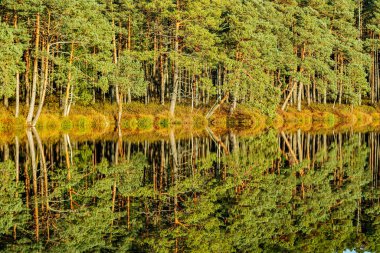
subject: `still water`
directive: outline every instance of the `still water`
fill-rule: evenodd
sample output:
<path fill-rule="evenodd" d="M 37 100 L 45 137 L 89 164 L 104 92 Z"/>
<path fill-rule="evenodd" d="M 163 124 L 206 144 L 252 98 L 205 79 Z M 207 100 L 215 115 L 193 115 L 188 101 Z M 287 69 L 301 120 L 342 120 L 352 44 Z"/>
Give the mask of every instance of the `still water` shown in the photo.
<path fill-rule="evenodd" d="M 204 133 L 179 137 L 172 129 L 161 139 L 136 141 L 136 137 L 115 136 L 98 140 L 76 140 L 68 134 L 62 134 L 61 138 L 41 140 L 38 131 L 28 131 L 24 137 L 14 137 L 13 143 L 0 143 L 0 250 L 7 252 L 360 252 L 380 252 L 380 197 L 379 193 L 380 133 L 356 133 L 352 132 L 315 134 L 298 131 L 287 133 L 272 130 L 253 136 L 244 136 L 234 131 L 218 134 L 208 129 Z"/>

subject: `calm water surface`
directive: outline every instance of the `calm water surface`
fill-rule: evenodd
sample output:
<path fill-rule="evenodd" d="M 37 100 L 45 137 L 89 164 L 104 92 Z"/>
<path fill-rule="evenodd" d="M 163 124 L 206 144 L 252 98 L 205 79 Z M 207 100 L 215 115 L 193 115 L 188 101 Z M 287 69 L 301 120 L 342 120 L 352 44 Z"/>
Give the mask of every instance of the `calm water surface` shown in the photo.
<path fill-rule="evenodd" d="M 38 131 L 28 131 L 26 139 L 15 137 L 13 143 L 0 143 L 0 250 L 8 252 L 228 252 L 380 252 L 380 197 L 379 193 L 380 133 L 342 133 L 314 134 L 301 132 L 285 133 L 269 131 L 253 137 L 242 136 L 232 131 L 221 136 L 208 129 L 203 136 L 195 135 L 184 139 L 176 138 L 176 131 L 169 131 L 168 137 L 157 141 L 143 140 L 137 142 L 122 138 L 103 140 L 76 141 L 67 134 L 63 134 L 60 140 L 41 141 Z"/>

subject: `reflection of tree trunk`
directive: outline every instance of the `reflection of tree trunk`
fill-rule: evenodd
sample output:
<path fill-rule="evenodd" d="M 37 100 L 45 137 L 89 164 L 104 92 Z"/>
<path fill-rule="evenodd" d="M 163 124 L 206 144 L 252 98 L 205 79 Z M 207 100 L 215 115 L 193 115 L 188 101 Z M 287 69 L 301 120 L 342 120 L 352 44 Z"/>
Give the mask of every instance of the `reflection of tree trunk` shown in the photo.
<path fill-rule="evenodd" d="M 120 126 L 118 128 L 118 141 L 116 143 L 115 161 L 116 166 L 119 162 L 119 157 L 122 157 L 123 151 L 122 133 Z"/>
<path fill-rule="evenodd" d="M 15 138 L 15 161 L 16 177 L 16 183 L 20 182 L 19 181 L 19 140 L 17 135 Z"/>
<path fill-rule="evenodd" d="M 70 160 L 71 154 L 71 145 L 70 140 L 68 134 L 65 134 L 63 135 L 64 139 L 64 148 L 65 152 L 66 164 L 68 172 L 67 177 L 68 181 L 72 180 L 71 179 L 71 170 L 70 172 L 71 166 L 71 158 Z M 70 186 L 69 193 L 70 203 L 70 207 L 72 210 L 74 209 L 73 204 L 72 189 Z M 69 152 L 69 148 L 70 150 L 70 155 Z"/>
<path fill-rule="evenodd" d="M 328 155 L 327 152 L 327 136 L 325 133 L 323 136 L 323 145 L 325 157 L 324 160 L 327 160 Z"/>
<path fill-rule="evenodd" d="M 4 160 L 5 161 L 9 160 L 9 147 L 7 143 L 5 143 L 4 146 L 3 156 Z"/>
<path fill-rule="evenodd" d="M 18 186 L 19 180 L 19 140 L 17 135 L 15 138 L 15 161 L 16 179 L 16 186 Z M 14 225 L 13 232 L 13 237 L 15 241 L 17 238 L 17 225 Z M 18 193 L 16 193 L 16 198 L 18 197 Z"/>
<path fill-rule="evenodd" d="M 209 127 L 206 127 L 206 129 L 211 138 L 219 145 L 217 146 L 221 146 L 224 151 L 226 155 L 229 155 L 229 152 L 227 148 L 220 138 L 217 137 Z"/>
<path fill-rule="evenodd" d="M 119 163 L 119 156 L 122 152 L 121 153 L 122 147 L 122 133 L 119 124 L 118 129 L 118 140 L 116 144 L 115 159 L 115 165 L 118 165 Z M 115 208 L 116 194 L 117 184 L 116 180 L 116 176 L 115 175 L 115 179 L 113 187 L 112 200 L 112 212 L 114 212 Z"/>
<path fill-rule="evenodd" d="M 160 192 L 162 191 L 163 187 L 163 177 L 165 165 L 165 144 L 164 140 L 161 140 L 161 151 L 160 168 Z"/>
<path fill-rule="evenodd" d="M 174 212 L 175 224 L 180 224 L 178 217 L 177 211 L 178 205 L 178 191 L 177 187 L 178 177 L 178 157 L 176 143 L 175 138 L 174 129 L 170 129 L 169 135 L 171 148 L 173 159 L 173 165 L 174 185 L 175 196 L 174 197 Z"/>
<path fill-rule="evenodd" d="M 112 191 L 112 212 L 116 211 L 115 210 L 116 193 L 117 186 L 116 177 L 115 175 L 114 182 L 114 183 Z"/>
<path fill-rule="evenodd" d="M 237 140 L 236 134 L 231 130 L 229 132 L 229 139 L 231 144 L 230 151 L 232 154 L 234 161 L 236 165 L 239 164 L 239 146 Z M 223 173 L 223 179 L 225 180 L 227 177 L 227 170 L 225 165 L 224 168 L 225 166 Z"/>
<path fill-rule="evenodd" d="M 299 128 L 297 131 L 297 141 L 298 149 L 299 161 L 302 162 L 303 160 L 303 156 L 302 137 L 301 131 Z"/>
<path fill-rule="evenodd" d="M 37 175 L 37 171 L 36 156 L 34 142 L 32 132 L 29 130 L 27 130 L 27 137 L 28 139 L 30 152 L 32 165 L 33 184 L 34 204 L 34 211 L 35 229 L 36 239 L 38 242 L 39 238 L 39 217 L 38 200 Z"/>
<path fill-rule="evenodd" d="M 131 154 L 131 141 L 128 141 L 127 152 L 127 162 L 131 161 L 130 160 Z"/>
<path fill-rule="evenodd" d="M 46 206 L 47 210 L 49 210 L 48 191 L 48 182 L 47 169 L 46 160 L 44 152 L 44 149 L 39 135 L 36 129 L 35 128 L 31 129 L 33 130 L 34 135 L 36 138 L 38 147 L 40 152 L 41 160 L 41 167 L 43 171 L 44 175 L 44 193 L 46 200 Z"/>
<path fill-rule="evenodd" d="M 297 164 L 299 163 L 296 155 L 293 150 L 293 149 L 286 136 L 283 131 L 282 133 L 281 131 L 281 135 L 283 138 L 287 147 L 288 147 L 289 151 L 293 158 L 295 163 Z"/>
<path fill-rule="evenodd" d="M 29 164 L 29 158 L 28 156 L 24 165 L 24 170 L 25 184 L 26 202 L 26 206 L 29 210 L 30 204 L 30 179 L 28 170 Z M 27 150 L 29 150 L 28 147 Z"/>
<path fill-rule="evenodd" d="M 129 231 L 130 228 L 130 196 L 128 196 L 127 199 L 127 227 Z"/>
<path fill-rule="evenodd" d="M 229 139 L 231 143 L 232 147 L 230 150 L 231 150 L 231 153 L 236 152 L 238 148 L 237 140 L 236 135 L 231 129 L 229 132 Z"/>

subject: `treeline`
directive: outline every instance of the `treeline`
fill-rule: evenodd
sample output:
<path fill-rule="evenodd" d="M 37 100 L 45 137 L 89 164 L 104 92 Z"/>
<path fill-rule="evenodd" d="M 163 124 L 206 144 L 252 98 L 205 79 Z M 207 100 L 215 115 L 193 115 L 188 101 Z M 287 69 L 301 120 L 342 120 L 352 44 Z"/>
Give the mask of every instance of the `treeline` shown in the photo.
<path fill-rule="evenodd" d="M 239 103 L 257 108 L 271 116 L 279 106 L 285 109 L 288 104 L 297 105 L 299 111 L 304 103 L 343 103 L 357 105 L 363 103 L 377 103 L 380 98 L 379 44 L 380 36 L 380 1 L 374 0 L 151 0 L 0 0 L 0 96 L 7 107 L 10 100 L 14 101 L 16 118 L 20 113 L 19 104 L 23 102 L 28 107 L 27 123 L 35 126 L 46 99 L 61 106 L 63 116 L 69 116 L 72 105 L 76 103 L 87 105 L 100 101 L 118 104 L 120 120 L 123 105 L 136 99 L 142 102 L 170 103 L 170 115 L 174 115 L 176 102 L 185 103 L 194 108 L 202 106 L 212 109 L 222 102 L 228 101 L 231 114 Z"/>

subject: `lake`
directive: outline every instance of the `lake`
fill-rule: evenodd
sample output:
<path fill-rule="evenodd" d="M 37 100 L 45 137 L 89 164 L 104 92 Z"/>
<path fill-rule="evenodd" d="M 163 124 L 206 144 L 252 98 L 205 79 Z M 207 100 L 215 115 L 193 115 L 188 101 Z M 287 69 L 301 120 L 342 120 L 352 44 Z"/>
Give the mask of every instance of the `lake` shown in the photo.
<path fill-rule="evenodd" d="M 13 138 L 12 143 L 0 143 L 0 250 L 9 252 L 263 252 L 380 252 L 380 171 L 380 134 L 375 132 L 359 133 L 353 131 L 312 133 L 299 131 L 285 132 L 270 130 L 252 136 L 235 130 L 217 132 L 208 128 L 199 133 L 178 134 L 178 130 L 169 130 L 158 138 L 149 138 L 149 134 L 135 134 L 125 135 L 112 133 L 101 139 L 77 139 L 69 134 L 63 134 L 58 138 L 41 138 L 37 130 L 31 130 L 22 136 Z"/>

